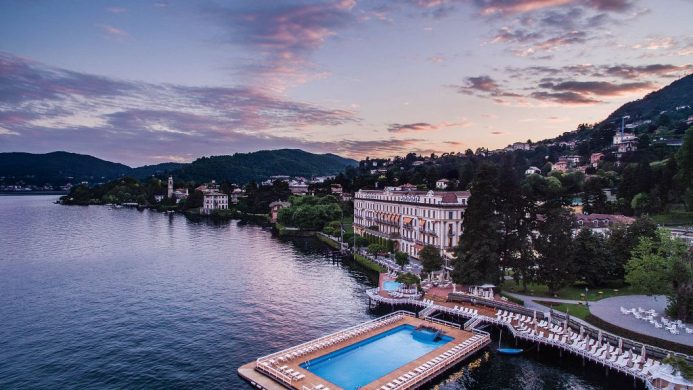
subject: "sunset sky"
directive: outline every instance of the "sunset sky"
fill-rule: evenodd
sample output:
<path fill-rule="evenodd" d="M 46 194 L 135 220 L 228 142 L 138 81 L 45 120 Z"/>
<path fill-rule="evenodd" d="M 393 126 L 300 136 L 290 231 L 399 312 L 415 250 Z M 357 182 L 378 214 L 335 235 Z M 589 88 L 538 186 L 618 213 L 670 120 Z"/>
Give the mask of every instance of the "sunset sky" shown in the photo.
<path fill-rule="evenodd" d="M 693 72 L 693 0 L 539 0 L 257 1 L 78 1 L 0 1 L 0 151 L 46 152 L 60 150 L 89 154 L 134 166 L 167 161 L 190 161 L 201 156 L 289 147 L 356 158 L 462 151 L 479 147 L 498 148 L 513 142 L 548 138 L 575 128 L 579 123 L 600 121 L 620 105 Z"/>

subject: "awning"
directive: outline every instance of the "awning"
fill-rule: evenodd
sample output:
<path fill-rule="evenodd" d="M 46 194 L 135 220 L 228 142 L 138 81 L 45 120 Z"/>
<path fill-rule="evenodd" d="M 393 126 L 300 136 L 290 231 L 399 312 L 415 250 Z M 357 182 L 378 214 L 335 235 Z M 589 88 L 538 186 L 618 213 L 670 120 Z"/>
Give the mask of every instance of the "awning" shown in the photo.
<path fill-rule="evenodd" d="M 403 220 L 404 223 L 407 224 L 411 224 L 412 222 L 412 218 L 410 217 L 404 217 Z"/>
<path fill-rule="evenodd" d="M 419 251 L 423 249 L 424 245 L 419 244 L 415 244 L 415 247 L 417 251 Z"/>
<path fill-rule="evenodd" d="M 421 228 L 425 227 L 426 221 L 422 219 L 420 219 L 419 222 L 420 227 L 423 227 Z"/>

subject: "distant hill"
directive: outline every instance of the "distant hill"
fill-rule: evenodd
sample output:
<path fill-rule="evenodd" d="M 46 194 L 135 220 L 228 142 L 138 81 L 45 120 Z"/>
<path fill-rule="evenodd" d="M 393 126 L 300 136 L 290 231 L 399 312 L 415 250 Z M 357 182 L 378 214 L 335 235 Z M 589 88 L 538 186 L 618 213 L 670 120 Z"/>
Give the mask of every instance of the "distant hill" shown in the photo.
<path fill-rule="evenodd" d="M 356 161 L 331 154 L 315 154 L 296 149 L 282 149 L 221 156 L 203 157 L 189 164 L 177 163 L 164 163 L 133 168 L 123 164 L 106 161 L 92 156 L 60 151 L 44 154 L 20 153 L 22 152 L 0 153 L 0 183 L 7 184 L 21 183 L 39 185 L 47 184 L 60 185 L 70 182 L 75 183 L 87 181 L 91 184 L 108 181 L 123 176 L 130 176 L 141 179 L 154 175 L 172 174 L 179 180 L 208 181 L 214 179 L 218 181 L 229 181 L 241 184 L 254 180 L 264 180 L 273 175 L 314 176 L 335 174 L 343 171 L 346 166 L 356 165 Z"/>
<path fill-rule="evenodd" d="M 249 153 L 237 153 L 233 155 L 203 157 L 184 167 L 176 173 L 178 179 L 200 181 L 207 181 L 213 179 L 220 181 L 228 181 L 241 184 L 252 181 L 258 181 L 266 179 L 273 175 L 305 176 L 306 177 L 336 174 L 343 171 L 345 167 L 358 164 L 355 160 L 348 159 L 332 154 L 315 154 L 296 149 L 282 149 L 278 150 L 267 150 Z"/>
<path fill-rule="evenodd" d="M 589 151 L 598 151 L 611 146 L 613 135 L 620 128 L 622 116 L 630 116 L 624 123 L 637 125 L 634 131 L 637 136 L 648 134 L 649 139 L 660 138 L 681 138 L 687 126 L 686 120 L 693 112 L 693 73 L 675 81 L 659 90 L 650 93 L 640 99 L 626 103 L 610 114 L 602 121 L 592 126 L 581 126 L 575 131 L 565 133 L 555 138 L 541 141 L 539 143 L 552 143 L 558 141 L 575 141 L 589 144 Z"/>
<path fill-rule="evenodd" d="M 609 121 L 627 115 L 631 116 L 631 119 L 648 119 L 652 120 L 658 117 L 662 111 L 675 111 L 676 106 L 693 105 L 693 74 L 687 76 L 675 81 L 659 90 L 650 93 L 641 99 L 630 102 L 625 104 L 612 113 L 605 121 Z"/>
<path fill-rule="evenodd" d="M 23 181 L 29 184 L 42 184 L 46 183 L 61 184 L 70 181 L 75 182 L 84 181 L 107 180 L 124 175 L 132 170 L 126 165 L 107 161 L 88 155 L 58 151 L 53 153 L 40 154 L 24 153 L 20 152 L 0 153 L 0 177 L 5 177 L 7 181 Z"/>
<path fill-rule="evenodd" d="M 160 175 L 177 171 L 189 164 L 183 163 L 178 163 L 168 162 L 152 165 L 147 165 L 135 168 L 131 168 L 133 169 L 127 174 L 136 178 L 144 178 L 149 177 L 153 175 Z"/>

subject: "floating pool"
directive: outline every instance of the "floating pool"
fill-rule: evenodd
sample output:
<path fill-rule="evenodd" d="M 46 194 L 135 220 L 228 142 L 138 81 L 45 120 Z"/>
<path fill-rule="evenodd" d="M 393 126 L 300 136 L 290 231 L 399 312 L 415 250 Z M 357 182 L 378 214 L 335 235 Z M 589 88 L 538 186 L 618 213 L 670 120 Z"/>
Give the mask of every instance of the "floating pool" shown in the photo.
<path fill-rule="evenodd" d="M 436 338 L 430 336 L 429 331 L 417 331 L 413 325 L 404 324 L 357 343 L 304 363 L 299 366 L 347 390 L 355 390 L 382 377 L 451 341 L 453 338 L 444 335 Z"/>
<path fill-rule="evenodd" d="M 402 283 L 401 283 L 394 281 L 387 281 L 383 282 L 383 289 L 386 291 L 392 291 L 396 290 L 402 286 Z"/>

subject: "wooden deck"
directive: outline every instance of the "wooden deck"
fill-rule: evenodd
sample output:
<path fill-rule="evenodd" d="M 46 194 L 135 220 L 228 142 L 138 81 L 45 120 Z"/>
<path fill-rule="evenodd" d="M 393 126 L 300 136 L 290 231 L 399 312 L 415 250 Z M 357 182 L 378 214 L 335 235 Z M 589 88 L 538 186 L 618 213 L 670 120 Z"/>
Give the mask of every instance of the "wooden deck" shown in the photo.
<path fill-rule="evenodd" d="M 301 380 L 293 381 L 290 387 L 286 384 L 280 384 L 264 373 L 255 370 L 251 375 L 247 370 L 254 368 L 256 363 L 252 362 L 239 368 L 239 375 L 245 379 L 253 382 L 268 390 L 291 388 L 299 390 L 310 389 L 320 384 L 333 390 L 340 389 L 340 387 L 300 367 L 300 364 L 349 346 L 404 324 L 409 324 L 415 326 L 423 325 L 430 326 L 443 330 L 446 335 L 454 339 L 425 355 L 407 364 L 363 387 L 363 389 L 377 389 L 404 374 L 414 370 L 415 368 L 437 356 L 442 352 L 474 336 L 474 333 L 439 324 L 435 324 L 428 321 L 405 315 L 402 319 L 387 325 L 380 327 L 338 343 L 304 355 L 292 360 L 276 363 L 275 367 L 284 365 L 306 376 Z"/>

